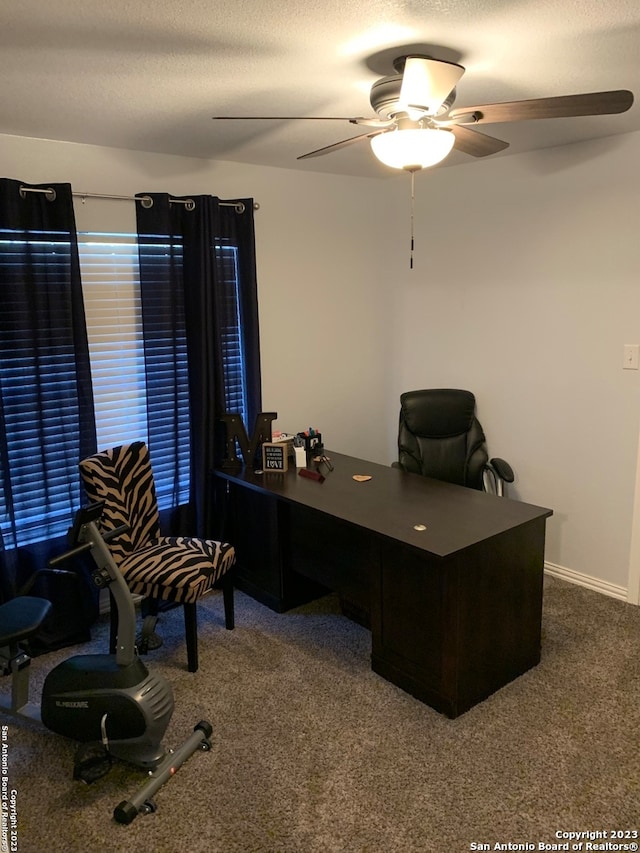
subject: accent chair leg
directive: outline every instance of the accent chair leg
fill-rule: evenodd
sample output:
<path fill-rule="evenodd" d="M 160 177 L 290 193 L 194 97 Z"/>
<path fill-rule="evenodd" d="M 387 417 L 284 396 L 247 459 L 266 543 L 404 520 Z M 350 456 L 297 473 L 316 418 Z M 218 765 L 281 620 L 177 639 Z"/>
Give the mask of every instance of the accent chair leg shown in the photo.
<path fill-rule="evenodd" d="M 223 598 L 225 617 L 225 626 L 227 630 L 233 630 L 235 626 L 234 605 L 234 592 L 233 579 L 230 573 L 227 573 L 224 577 L 222 581 Z"/>
<path fill-rule="evenodd" d="M 198 647 L 196 603 L 184 604 L 184 615 L 187 653 L 188 672 L 196 672 L 198 669 Z"/>

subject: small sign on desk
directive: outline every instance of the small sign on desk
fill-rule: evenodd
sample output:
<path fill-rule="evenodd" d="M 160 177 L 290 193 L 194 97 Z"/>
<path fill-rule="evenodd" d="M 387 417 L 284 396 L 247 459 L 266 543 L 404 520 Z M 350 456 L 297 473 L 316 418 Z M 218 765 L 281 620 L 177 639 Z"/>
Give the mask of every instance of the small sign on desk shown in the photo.
<path fill-rule="evenodd" d="M 286 472 L 288 468 L 288 449 L 285 443 L 264 442 L 262 446 L 262 466 L 265 473 L 272 472 Z"/>

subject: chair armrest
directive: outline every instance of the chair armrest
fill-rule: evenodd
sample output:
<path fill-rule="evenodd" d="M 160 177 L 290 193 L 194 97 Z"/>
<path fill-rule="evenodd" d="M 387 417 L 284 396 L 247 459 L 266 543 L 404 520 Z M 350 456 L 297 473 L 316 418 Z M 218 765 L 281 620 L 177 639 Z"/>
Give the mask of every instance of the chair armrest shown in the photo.
<path fill-rule="evenodd" d="M 492 458 L 489 462 L 489 466 L 493 468 L 496 474 L 505 482 L 512 483 L 514 480 L 514 473 L 512 467 L 504 460 L 500 458 Z"/>

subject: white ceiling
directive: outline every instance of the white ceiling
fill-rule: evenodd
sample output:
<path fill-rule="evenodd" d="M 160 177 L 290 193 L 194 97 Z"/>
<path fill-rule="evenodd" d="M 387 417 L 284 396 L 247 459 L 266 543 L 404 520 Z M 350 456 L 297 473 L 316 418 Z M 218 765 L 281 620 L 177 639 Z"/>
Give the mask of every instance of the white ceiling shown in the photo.
<path fill-rule="evenodd" d="M 628 88 L 640 99 L 640 2 L 634 0 L 412 0 L 153 0 L 2 0 L 0 7 L 0 133 L 90 143 L 121 148 L 363 176 L 384 176 L 391 172 L 376 162 L 366 141 L 325 156 L 298 162 L 296 156 L 362 132 L 348 122 L 322 121 L 214 122 L 213 115 L 372 116 L 368 89 L 377 78 L 393 73 L 391 58 L 411 51 L 460 62 L 467 70 L 457 88 L 456 108 L 502 101 Z M 481 127 L 482 131 L 510 142 L 510 149 L 493 157 L 640 129 L 640 108 L 637 103 L 623 115 L 531 121 Z M 469 158 L 454 151 L 448 163 L 469 162 Z"/>

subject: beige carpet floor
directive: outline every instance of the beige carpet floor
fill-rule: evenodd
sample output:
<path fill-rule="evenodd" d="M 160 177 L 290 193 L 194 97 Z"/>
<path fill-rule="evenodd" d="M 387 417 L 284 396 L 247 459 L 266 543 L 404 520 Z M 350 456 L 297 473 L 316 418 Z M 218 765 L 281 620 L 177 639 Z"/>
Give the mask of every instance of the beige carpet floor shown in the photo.
<path fill-rule="evenodd" d="M 180 610 L 162 616 L 163 647 L 145 659 L 173 684 L 176 706 L 165 744 L 175 748 L 202 718 L 214 724 L 213 750 L 195 754 L 155 797 L 158 811 L 122 827 L 111 818 L 115 805 L 135 792 L 144 777 L 139 771 L 121 765 L 90 788 L 71 780 L 74 743 L 5 717 L 9 789 L 15 790 L 19 853 L 118 851 L 133 853 L 334 853 L 463 853 L 471 850 L 540 849 L 538 845 L 566 843 L 570 832 L 636 831 L 640 822 L 640 609 L 549 577 L 545 586 L 542 663 L 453 722 L 370 672 L 370 633 L 342 616 L 331 596 L 286 614 L 275 614 L 241 593 L 236 593 L 236 630 L 224 630 L 221 595 L 210 596 L 200 607 L 200 669 L 195 675 L 186 672 Z M 32 662 L 32 695 L 37 699 L 46 670 L 72 653 L 105 650 L 108 626 L 99 623 L 91 644 L 39 657 Z"/>

